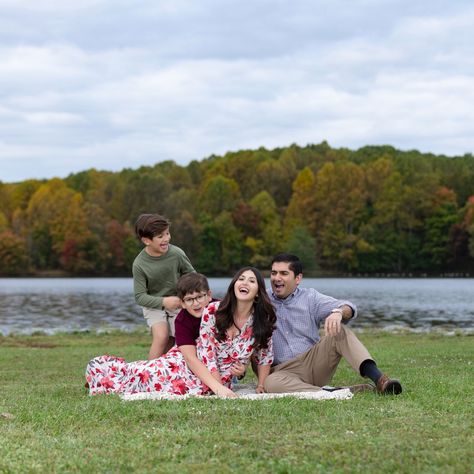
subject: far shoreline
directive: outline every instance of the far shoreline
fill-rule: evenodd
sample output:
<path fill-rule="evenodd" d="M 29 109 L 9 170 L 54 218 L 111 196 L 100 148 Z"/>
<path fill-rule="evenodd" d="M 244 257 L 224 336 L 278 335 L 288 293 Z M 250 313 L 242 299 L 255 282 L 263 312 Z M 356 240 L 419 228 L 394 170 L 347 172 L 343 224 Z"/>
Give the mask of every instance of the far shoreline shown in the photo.
<path fill-rule="evenodd" d="M 474 278 L 474 274 L 467 272 L 399 272 L 388 272 L 360 273 L 321 271 L 305 271 L 304 278 L 327 279 L 350 278 L 363 279 L 367 278 L 386 279 L 437 279 L 441 278 L 452 279 Z M 73 274 L 60 270 L 54 270 L 50 271 L 28 272 L 20 274 L 4 274 L 0 273 L 0 279 L 19 279 L 23 278 L 38 279 L 51 279 L 58 278 L 62 279 L 101 278 L 132 278 L 132 273 L 115 274 L 99 273 L 77 274 Z M 232 278 L 233 274 L 217 273 L 219 274 L 207 274 L 207 278 Z M 269 270 L 261 270 L 264 277 L 269 279 L 270 275 Z"/>

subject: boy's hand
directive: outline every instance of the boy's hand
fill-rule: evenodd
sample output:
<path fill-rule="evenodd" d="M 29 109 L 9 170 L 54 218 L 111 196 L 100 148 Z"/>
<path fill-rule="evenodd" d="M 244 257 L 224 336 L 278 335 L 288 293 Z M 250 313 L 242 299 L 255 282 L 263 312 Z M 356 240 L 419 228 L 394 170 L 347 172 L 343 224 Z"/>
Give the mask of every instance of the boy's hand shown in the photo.
<path fill-rule="evenodd" d="M 177 297 L 173 296 L 169 296 L 167 297 L 163 297 L 162 302 L 164 309 L 172 311 L 181 308 L 181 300 Z"/>
<path fill-rule="evenodd" d="M 237 361 L 233 363 L 231 367 L 231 374 L 234 376 L 238 377 L 242 377 L 245 373 L 246 369 L 246 365 L 245 365 L 238 361 Z"/>

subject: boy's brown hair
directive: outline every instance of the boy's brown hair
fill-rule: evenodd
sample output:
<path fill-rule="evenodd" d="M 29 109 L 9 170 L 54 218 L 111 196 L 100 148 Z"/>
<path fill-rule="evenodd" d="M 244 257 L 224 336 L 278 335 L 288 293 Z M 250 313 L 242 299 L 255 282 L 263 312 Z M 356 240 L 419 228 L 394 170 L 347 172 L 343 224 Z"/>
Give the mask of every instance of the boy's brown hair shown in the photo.
<path fill-rule="evenodd" d="M 182 301 L 187 294 L 191 294 L 197 292 L 207 292 L 210 290 L 207 278 L 203 274 L 192 272 L 181 276 L 177 282 L 177 295 Z"/>
<path fill-rule="evenodd" d="M 135 232 L 138 239 L 147 238 L 152 239 L 166 230 L 170 227 L 170 221 L 166 217 L 156 214 L 141 214 L 138 218 L 135 224 Z"/>

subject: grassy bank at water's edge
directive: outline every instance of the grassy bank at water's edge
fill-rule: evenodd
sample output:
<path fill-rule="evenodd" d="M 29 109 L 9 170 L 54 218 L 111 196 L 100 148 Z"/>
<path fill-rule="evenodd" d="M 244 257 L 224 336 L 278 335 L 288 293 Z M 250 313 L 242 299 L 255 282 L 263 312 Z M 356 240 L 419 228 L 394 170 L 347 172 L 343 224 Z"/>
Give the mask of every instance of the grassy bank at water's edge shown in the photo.
<path fill-rule="evenodd" d="M 447 336 L 366 332 L 359 335 L 383 370 L 402 381 L 404 393 L 397 397 L 382 397 L 375 394 L 360 394 L 348 401 L 318 401 L 287 399 L 259 401 L 208 399 L 204 400 L 123 402 L 116 396 L 89 397 L 84 388 L 84 367 L 91 357 L 106 353 L 119 355 L 131 360 L 144 358 L 151 340 L 145 332 L 96 335 L 87 333 L 49 336 L 0 337 L 0 472 L 195 472 L 318 472 L 471 472 L 474 441 L 474 336 Z M 333 383 L 338 384 L 358 383 L 361 379 L 342 361 Z"/>

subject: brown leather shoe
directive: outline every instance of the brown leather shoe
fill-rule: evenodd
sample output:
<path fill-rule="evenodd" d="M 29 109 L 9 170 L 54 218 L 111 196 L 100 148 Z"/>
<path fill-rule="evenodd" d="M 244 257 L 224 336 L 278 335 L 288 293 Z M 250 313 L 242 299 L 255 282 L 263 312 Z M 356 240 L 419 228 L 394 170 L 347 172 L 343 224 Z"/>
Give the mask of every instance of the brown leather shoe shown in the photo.
<path fill-rule="evenodd" d="M 397 395 L 402 392 L 402 387 L 399 381 L 395 379 L 391 379 L 386 375 L 382 375 L 377 382 L 376 389 L 378 393 L 386 395 L 390 394 Z"/>

